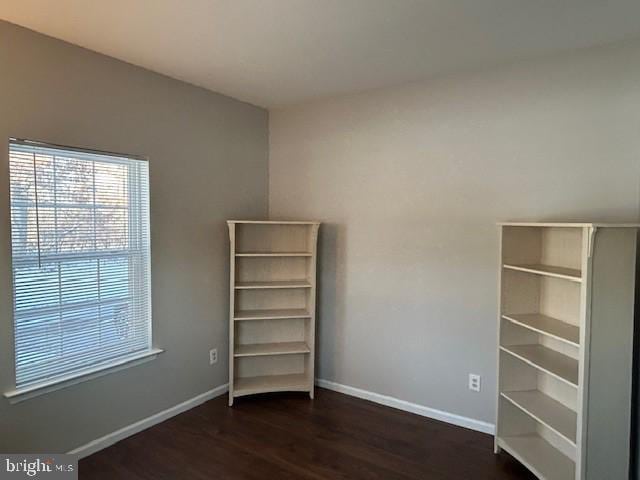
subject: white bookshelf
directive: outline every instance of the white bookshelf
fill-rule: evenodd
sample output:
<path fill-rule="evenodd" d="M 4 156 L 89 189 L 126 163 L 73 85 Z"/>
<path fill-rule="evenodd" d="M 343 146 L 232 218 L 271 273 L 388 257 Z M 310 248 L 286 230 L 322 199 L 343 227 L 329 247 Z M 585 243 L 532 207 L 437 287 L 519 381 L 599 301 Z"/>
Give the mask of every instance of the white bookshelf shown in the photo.
<path fill-rule="evenodd" d="M 229 220 L 228 224 L 230 240 L 230 291 L 229 406 L 233 405 L 234 398 L 253 394 L 286 391 L 307 391 L 312 399 L 314 394 L 315 320 L 317 241 L 319 222 L 291 221 L 249 221 Z"/>
<path fill-rule="evenodd" d="M 501 228 L 500 278 L 500 311 L 498 317 L 498 382 L 495 448 L 497 453 L 504 449 L 542 480 L 598 480 L 604 478 L 628 478 L 630 452 L 631 395 L 637 235 L 638 224 L 555 223 L 502 223 Z"/>

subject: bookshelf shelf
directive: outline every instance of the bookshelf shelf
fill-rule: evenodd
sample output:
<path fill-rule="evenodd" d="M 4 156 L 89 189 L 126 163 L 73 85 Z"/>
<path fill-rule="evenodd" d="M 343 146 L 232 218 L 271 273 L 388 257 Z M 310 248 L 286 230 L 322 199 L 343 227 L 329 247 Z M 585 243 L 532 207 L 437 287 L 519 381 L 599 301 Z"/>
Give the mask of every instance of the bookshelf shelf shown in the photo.
<path fill-rule="evenodd" d="M 576 433 L 577 419 L 576 412 L 541 392 L 537 390 L 531 390 L 529 391 L 524 391 L 502 392 L 501 395 L 530 416 L 536 420 L 550 428 L 570 442 L 575 446 L 576 440 Z"/>
<path fill-rule="evenodd" d="M 575 346 L 579 348 L 579 335 L 580 337 L 579 327 L 570 324 L 557 319 L 536 313 L 529 314 L 503 314 L 502 318 L 515 324 L 539 333 Z"/>
<path fill-rule="evenodd" d="M 575 480 L 575 465 L 572 460 L 560 452 L 548 442 L 537 434 L 529 434 L 518 436 L 508 436 L 500 438 L 498 442 L 500 446 L 506 450 L 542 480 Z"/>
<path fill-rule="evenodd" d="M 518 345 L 514 346 L 500 346 L 501 350 L 508 353 L 545 373 L 551 375 L 572 386 L 578 387 L 578 361 L 571 358 L 563 354 L 541 345 Z"/>
<path fill-rule="evenodd" d="M 581 271 L 577 269 L 554 266 L 537 264 L 513 265 L 515 264 L 504 264 L 503 268 L 519 271 L 540 275 L 564 279 L 576 282 L 581 282 L 582 280 Z"/>
<path fill-rule="evenodd" d="M 238 357 L 259 356 L 278 355 L 297 354 L 310 353 L 310 347 L 304 342 L 276 342 L 272 343 L 263 343 L 239 345 L 235 347 L 234 356 Z"/>
<path fill-rule="evenodd" d="M 311 314 L 305 309 L 263 309 L 259 310 L 239 310 L 235 312 L 234 319 L 236 321 L 265 320 L 280 319 L 311 318 Z"/>
<path fill-rule="evenodd" d="M 236 257 L 289 257 L 311 257 L 313 254 L 310 252 L 243 252 L 241 253 L 236 253 Z"/>
<path fill-rule="evenodd" d="M 287 374 L 283 375 L 266 375 L 251 377 L 245 377 L 239 378 L 235 381 L 234 390 L 234 396 L 237 397 L 253 394 L 284 391 L 308 391 L 308 377 L 304 374 Z"/>
<path fill-rule="evenodd" d="M 312 284 L 308 281 L 304 280 L 288 280 L 286 281 L 253 281 L 237 282 L 235 286 L 236 289 L 278 289 L 301 288 L 311 288 Z"/>

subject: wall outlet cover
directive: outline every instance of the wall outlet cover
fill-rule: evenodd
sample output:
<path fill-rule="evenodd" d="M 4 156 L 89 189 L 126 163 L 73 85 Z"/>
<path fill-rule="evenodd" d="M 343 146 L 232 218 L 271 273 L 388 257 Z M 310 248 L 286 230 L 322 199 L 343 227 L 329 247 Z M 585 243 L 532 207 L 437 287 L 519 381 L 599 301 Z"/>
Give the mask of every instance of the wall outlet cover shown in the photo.
<path fill-rule="evenodd" d="M 218 360 L 218 356 L 217 349 L 211 349 L 209 353 L 209 359 L 210 365 L 216 364 Z"/>
<path fill-rule="evenodd" d="M 468 388 L 473 391 L 478 392 L 480 392 L 481 388 L 481 376 L 477 374 L 469 374 L 469 379 Z"/>

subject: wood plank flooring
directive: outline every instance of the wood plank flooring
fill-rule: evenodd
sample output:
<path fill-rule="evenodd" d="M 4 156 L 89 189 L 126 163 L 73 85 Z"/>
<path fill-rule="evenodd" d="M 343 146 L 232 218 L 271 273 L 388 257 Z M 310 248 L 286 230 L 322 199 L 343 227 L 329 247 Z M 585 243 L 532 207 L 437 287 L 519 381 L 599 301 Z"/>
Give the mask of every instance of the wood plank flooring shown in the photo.
<path fill-rule="evenodd" d="M 275 394 L 236 399 L 233 408 L 226 407 L 226 394 L 125 440 L 80 461 L 79 479 L 158 480 L 218 480 L 252 479 L 269 480 L 305 479 L 322 480 L 503 480 L 535 478 L 507 454 L 494 455 L 491 436 L 436 421 L 323 389 L 316 389 L 316 400 L 310 401 L 306 394 Z"/>

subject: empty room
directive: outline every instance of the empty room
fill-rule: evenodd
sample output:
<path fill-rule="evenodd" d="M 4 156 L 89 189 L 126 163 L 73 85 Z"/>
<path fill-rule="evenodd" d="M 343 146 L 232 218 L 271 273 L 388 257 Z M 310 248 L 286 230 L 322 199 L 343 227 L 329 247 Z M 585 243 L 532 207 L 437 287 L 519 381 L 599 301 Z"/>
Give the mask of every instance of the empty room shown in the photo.
<path fill-rule="evenodd" d="M 640 1 L 629 0 L 0 0 L 0 479 L 195 480 L 639 480 L 640 471 Z"/>

